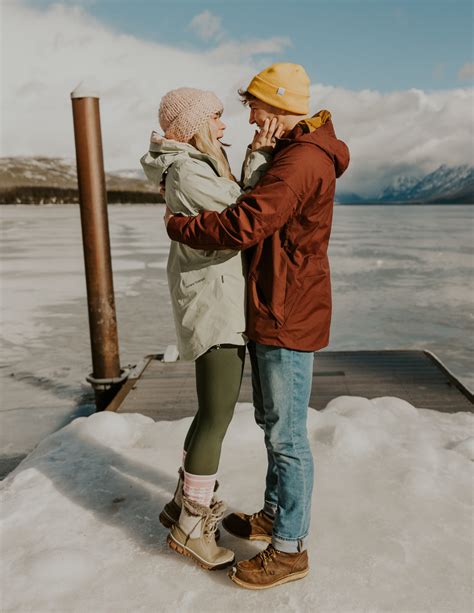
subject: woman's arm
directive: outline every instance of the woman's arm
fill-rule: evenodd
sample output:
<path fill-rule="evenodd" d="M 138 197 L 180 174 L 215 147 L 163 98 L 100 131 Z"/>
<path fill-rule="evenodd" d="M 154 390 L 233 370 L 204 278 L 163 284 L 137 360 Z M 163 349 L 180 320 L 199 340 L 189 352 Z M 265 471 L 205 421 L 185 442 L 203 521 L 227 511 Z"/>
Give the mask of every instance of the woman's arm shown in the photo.
<path fill-rule="evenodd" d="M 283 134 L 283 127 L 278 122 L 275 117 L 270 121 L 266 119 L 261 129 L 256 131 L 252 142 L 247 149 L 242 169 L 241 180 L 242 187 L 246 192 L 252 190 L 260 181 L 271 165 L 275 146 L 277 141 Z"/>
<path fill-rule="evenodd" d="M 273 156 L 273 152 L 265 151 L 252 151 L 251 146 L 250 145 L 247 149 L 245 158 L 242 166 L 241 181 L 242 188 L 246 192 L 252 190 L 259 182 L 270 167 Z"/>

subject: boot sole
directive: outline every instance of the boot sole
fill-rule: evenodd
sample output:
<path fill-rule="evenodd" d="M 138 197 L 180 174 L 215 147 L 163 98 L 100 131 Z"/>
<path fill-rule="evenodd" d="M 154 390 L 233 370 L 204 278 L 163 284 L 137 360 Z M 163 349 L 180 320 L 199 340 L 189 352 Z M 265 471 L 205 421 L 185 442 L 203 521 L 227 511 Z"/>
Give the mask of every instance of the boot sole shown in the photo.
<path fill-rule="evenodd" d="M 176 552 L 184 556 L 192 559 L 201 567 L 206 570 L 218 570 L 226 568 L 235 563 L 235 556 L 230 561 L 216 565 L 212 565 L 208 563 L 193 552 L 185 546 L 175 541 L 172 535 L 168 535 L 167 542 L 170 548 Z"/>
<path fill-rule="evenodd" d="M 272 543 L 272 535 L 257 535 L 243 536 L 239 534 L 234 532 L 227 527 L 223 520 L 222 526 L 228 533 L 234 536 L 243 540 L 254 541 L 262 541 L 268 543 Z"/>
<path fill-rule="evenodd" d="M 302 579 L 308 575 L 309 569 L 298 573 L 294 573 L 283 578 L 273 583 L 266 585 L 257 585 L 246 582 L 240 579 L 236 576 L 229 572 L 228 576 L 233 582 L 241 587 L 248 589 L 255 590 L 262 590 L 267 589 L 281 585 L 290 582 Z"/>

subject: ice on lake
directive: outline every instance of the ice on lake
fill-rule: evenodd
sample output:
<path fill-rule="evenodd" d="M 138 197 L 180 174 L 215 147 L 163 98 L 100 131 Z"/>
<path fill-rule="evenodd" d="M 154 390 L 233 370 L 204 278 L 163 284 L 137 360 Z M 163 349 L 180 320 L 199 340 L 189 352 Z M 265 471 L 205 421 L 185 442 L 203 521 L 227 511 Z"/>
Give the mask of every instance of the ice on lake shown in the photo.
<path fill-rule="evenodd" d="M 336 206 L 330 250 L 334 309 L 330 349 L 373 349 L 422 348 L 432 350 L 467 384 L 474 387 L 472 344 L 474 316 L 473 261 L 472 243 L 474 208 L 466 206 L 401 207 L 397 206 Z M 89 414 L 93 410 L 92 397 L 85 379 L 91 368 L 79 210 L 77 206 L 3 206 L 0 210 L 2 225 L 1 346 L 2 358 L 0 374 L 2 387 L 0 419 L 0 459 L 16 458 L 31 450 L 42 437 L 68 422 L 72 416 Z M 122 364 L 137 363 L 144 355 L 161 351 L 175 340 L 165 269 L 169 242 L 162 221 L 162 206 L 109 206 L 110 229 Z"/>

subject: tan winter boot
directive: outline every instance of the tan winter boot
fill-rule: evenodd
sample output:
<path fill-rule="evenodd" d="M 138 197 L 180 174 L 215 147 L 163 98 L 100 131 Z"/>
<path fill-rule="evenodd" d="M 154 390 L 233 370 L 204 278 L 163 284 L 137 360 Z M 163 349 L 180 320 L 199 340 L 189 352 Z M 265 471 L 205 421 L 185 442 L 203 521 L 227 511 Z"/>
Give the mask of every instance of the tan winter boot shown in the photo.
<path fill-rule="evenodd" d="M 216 528 L 225 511 L 225 504 L 221 501 L 216 501 L 207 507 L 190 500 L 186 496 L 182 496 L 183 503 L 179 521 L 172 527 L 167 539 L 168 545 L 177 552 L 185 556 L 193 558 L 201 567 L 207 570 L 212 570 L 225 568 L 234 563 L 234 553 L 230 550 L 217 546 L 215 538 Z"/>
<path fill-rule="evenodd" d="M 180 516 L 182 505 L 184 478 L 184 472 L 182 468 L 179 468 L 178 474 L 179 474 L 178 482 L 176 488 L 173 498 L 165 505 L 159 516 L 159 520 L 162 525 L 168 529 L 178 522 Z M 216 541 L 220 540 L 220 532 L 218 528 L 216 531 Z M 216 492 L 219 486 L 219 482 L 216 480 L 214 488 L 214 492 Z M 211 504 L 216 501 L 215 495 Z"/>

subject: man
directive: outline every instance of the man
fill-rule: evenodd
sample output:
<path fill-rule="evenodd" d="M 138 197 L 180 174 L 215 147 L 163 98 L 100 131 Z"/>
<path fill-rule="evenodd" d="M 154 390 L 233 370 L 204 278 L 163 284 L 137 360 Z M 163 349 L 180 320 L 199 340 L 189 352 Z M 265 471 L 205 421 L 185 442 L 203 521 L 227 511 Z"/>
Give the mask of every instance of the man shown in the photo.
<path fill-rule="evenodd" d="M 248 257 L 248 304 L 247 323 L 256 421 L 264 431 L 268 460 L 264 508 L 255 514 L 234 513 L 225 518 L 223 526 L 234 535 L 253 540 L 263 540 L 271 544 L 250 560 L 239 562 L 229 575 L 235 583 L 250 589 L 263 589 L 302 578 L 309 572 L 306 542 L 309 530 L 313 481 L 313 461 L 306 430 L 307 410 L 311 391 L 314 352 L 328 345 L 331 313 L 331 290 L 327 251 L 331 228 L 336 178 L 344 172 L 350 162 L 347 146 L 335 136 L 329 111 L 321 111 L 308 119 L 309 79 L 302 66 L 288 63 L 277 63 L 257 74 L 241 95 L 250 108 L 250 123 L 266 130 L 277 121 L 281 128 L 283 137 L 276 142 L 274 159 L 268 171 L 254 190 L 242 196 L 236 204 L 220 213 L 206 211 L 194 217 L 167 216 L 167 228 L 170 238 L 195 248 L 246 250 Z"/>

